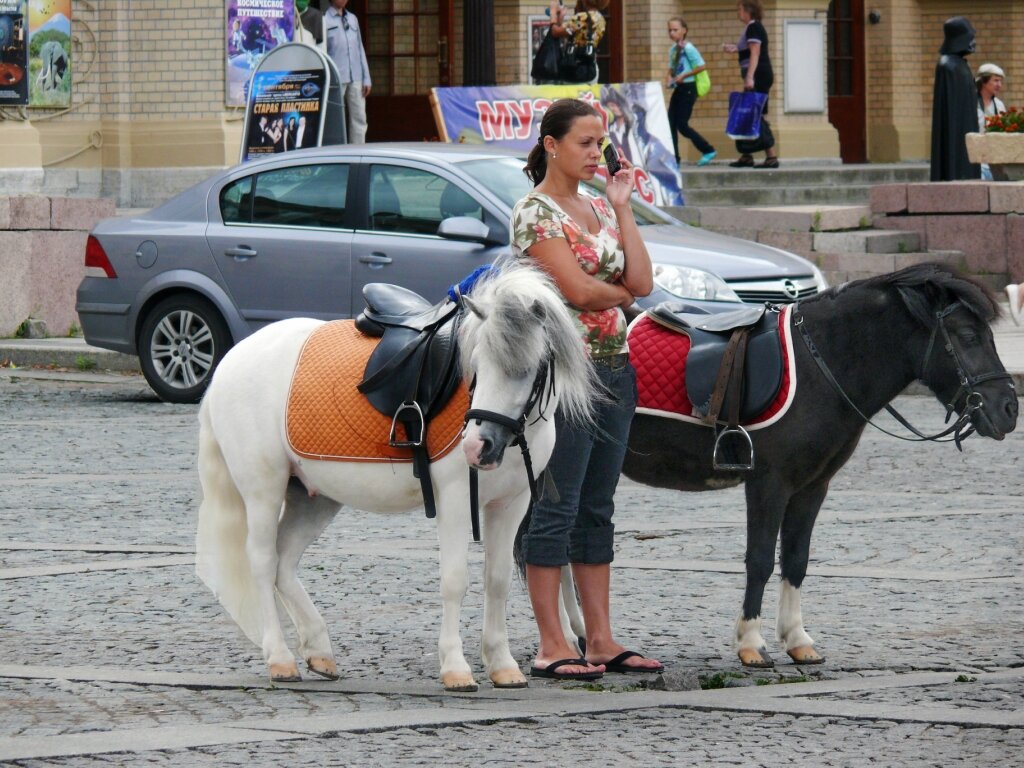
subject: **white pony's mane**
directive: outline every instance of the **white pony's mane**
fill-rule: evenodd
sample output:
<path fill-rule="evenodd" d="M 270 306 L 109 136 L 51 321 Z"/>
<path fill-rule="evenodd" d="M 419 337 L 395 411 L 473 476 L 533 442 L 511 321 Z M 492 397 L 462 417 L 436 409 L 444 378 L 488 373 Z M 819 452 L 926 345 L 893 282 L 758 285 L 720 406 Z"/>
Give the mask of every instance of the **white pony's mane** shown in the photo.
<path fill-rule="evenodd" d="M 601 399 L 599 384 L 576 326 L 567 308 L 548 277 L 538 269 L 508 261 L 494 269 L 474 286 L 468 297 L 476 312 L 467 312 L 463 321 L 461 339 L 462 371 L 472 372 L 472 352 L 480 345 L 486 346 L 490 358 L 497 362 L 507 375 L 521 375 L 549 356 L 553 358 L 559 406 L 567 418 L 583 423 L 591 419 L 593 405 Z"/>

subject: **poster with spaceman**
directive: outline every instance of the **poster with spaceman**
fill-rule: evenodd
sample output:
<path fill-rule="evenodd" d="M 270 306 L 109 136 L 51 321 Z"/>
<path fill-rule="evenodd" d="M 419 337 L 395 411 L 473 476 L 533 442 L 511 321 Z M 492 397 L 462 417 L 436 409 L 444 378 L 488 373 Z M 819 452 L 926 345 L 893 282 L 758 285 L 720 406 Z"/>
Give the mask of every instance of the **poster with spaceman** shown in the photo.
<path fill-rule="evenodd" d="M 26 21 L 27 13 L 27 0 L 0 0 L 0 105 L 28 105 L 28 73 Z"/>
<path fill-rule="evenodd" d="M 28 0 L 29 80 L 29 103 L 30 107 L 64 108 L 71 105 L 72 70 L 71 65 L 71 21 L 72 15 L 71 0 Z"/>
<path fill-rule="evenodd" d="M 226 0 L 226 35 L 225 39 L 226 59 L 226 105 L 231 106 L 243 106 L 246 102 L 246 86 L 258 63 L 266 53 L 279 45 L 292 41 L 295 22 L 295 0 Z"/>

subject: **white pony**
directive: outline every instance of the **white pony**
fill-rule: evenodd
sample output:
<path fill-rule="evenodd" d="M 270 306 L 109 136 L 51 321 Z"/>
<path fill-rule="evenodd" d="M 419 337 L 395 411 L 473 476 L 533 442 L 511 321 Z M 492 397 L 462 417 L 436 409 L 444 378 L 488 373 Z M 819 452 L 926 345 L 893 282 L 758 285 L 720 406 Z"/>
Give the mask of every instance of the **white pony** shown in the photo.
<path fill-rule="evenodd" d="M 333 680 L 339 677 L 327 627 L 297 577 L 298 560 L 344 505 L 378 512 L 406 512 L 423 506 L 420 485 L 409 464 L 309 460 L 297 456 L 288 445 L 285 421 L 291 376 L 306 338 L 322 323 L 312 319 L 290 319 L 263 328 L 233 347 L 219 366 L 200 407 L 199 468 L 202 492 L 197 535 L 197 573 L 251 640 L 261 647 L 272 681 L 300 680 L 298 667 L 282 631 L 276 597 L 280 599 L 296 627 L 300 653 L 310 671 Z M 439 645 L 440 677 L 446 690 L 475 691 L 478 687 L 463 653 L 458 617 L 466 590 L 470 531 L 469 466 L 494 470 L 480 475 L 479 497 L 484 533 L 484 610 L 481 654 L 486 673 L 496 687 L 523 687 L 527 683 L 509 649 L 506 627 L 506 604 L 513 569 L 512 549 L 515 533 L 527 509 L 531 494 L 523 456 L 516 450 L 502 461 L 504 449 L 515 435 L 499 416 L 517 420 L 526 415 L 525 435 L 536 474 L 545 467 L 554 444 L 553 412 L 557 406 L 573 419 L 588 420 L 598 386 L 571 316 L 546 277 L 535 269 L 509 264 L 478 283 L 464 301 L 459 339 L 463 376 L 475 384 L 470 407 L 499 414 L 498 422 L 472 419 L 463 431 L 463 459 L 455 450 L 430 465 L 437 509 L 442 617 Z M 548 381 L 544 366 L 550 365 L 554 384 L 528 414 L 535 381 Z"/>

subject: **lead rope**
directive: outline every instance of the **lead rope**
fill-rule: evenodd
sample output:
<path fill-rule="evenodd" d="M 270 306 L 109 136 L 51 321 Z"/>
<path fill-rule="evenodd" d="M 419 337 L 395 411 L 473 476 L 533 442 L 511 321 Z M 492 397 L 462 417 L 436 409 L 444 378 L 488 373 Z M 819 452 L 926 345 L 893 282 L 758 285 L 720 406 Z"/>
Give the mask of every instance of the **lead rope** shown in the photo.
<path fill-rule="evenodd" d="M 524 408 L 524 414 L 518 419 L 513 419 L 502 414 L 482 409 L 471 409 L 466 412 L 464 424 L 468 424 L 469 420 L 488 421 L 507 427 L 515 437 L 508 445 L 520 447 L 527 475 L 532 503 L 537 501 L 537 482 L 533 470 L 532 459 L 525 434 L 526 419 L 537 403 L 543 401 L 537 417 L 531 424 L 546 418 L 543 410 L 550 401 L 554 385 L 554 366 L 546 361 L 537 372 L 531 393 Z M 471 523 L 474 542 L 481 542 L 478 489 L 479 485 L 478 470 L 471 467 L 469 471 L 469 484 Z"/>

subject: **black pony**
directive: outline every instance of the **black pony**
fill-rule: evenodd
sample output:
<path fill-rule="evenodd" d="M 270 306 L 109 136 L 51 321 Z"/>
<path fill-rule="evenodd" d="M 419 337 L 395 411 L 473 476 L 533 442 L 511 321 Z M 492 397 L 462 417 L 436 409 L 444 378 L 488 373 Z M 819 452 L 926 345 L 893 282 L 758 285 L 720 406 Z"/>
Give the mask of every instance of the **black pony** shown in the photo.
<path fill-rule="evenodd" d="M 789 411 L 773 425 L 750 432 L 756 458 L 754 469 L 744 472 L 715 470 L 712 465 L 715 431 L 708 427 L 642 413 L 634 416 L 623 473 L 632 480 L 651 486 L 688 491 L 716 490 L 745 482 L 747 508 L 746 591 L 736 630 L 738 655 L 745 666 L 766 667 L 773 664 L 760 631 L 763 590 L 774 569 L 775 547 L 781 533 L 781 588 L 777 626 L 778 639 L 794 662 L 808 664 L 823 662 L 802 624 L 799 591 L 807 570 L 812 529 L 832 478 L 853 454 L 868 420 L 917 379 L 923 382 L 949 410 L 961 417 L 955 435 L 958 442 L 969 425 L 981 435 L 1000 440 L 1015 428 L 1019 404 L 1012 380 L 998 358 L 989 324 L 1000 313 L 989 289 L 943 265 L 929 263 L 841 286 L 800 303 L 794 309 L 792 341 L 798 385 Z M 573 600 L 565 600 L 574 633 L 583 637 L 582 620 Z M 809 346 L 814 345 L 822 363 L 816 363 Z"/>

